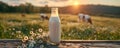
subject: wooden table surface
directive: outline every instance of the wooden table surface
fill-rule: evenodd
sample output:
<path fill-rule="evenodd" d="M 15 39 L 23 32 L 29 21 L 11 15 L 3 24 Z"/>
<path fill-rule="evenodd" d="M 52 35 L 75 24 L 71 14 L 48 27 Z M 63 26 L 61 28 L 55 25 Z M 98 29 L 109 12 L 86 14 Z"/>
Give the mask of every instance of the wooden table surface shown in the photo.
<path fill-rule="evenodd" d="M 58 45 L 50 45 L 46 47 L 50 48 L 120 48 L 120 40 L 61 40 L 60 44 Z M 1 39 L 0 42 L 0 48 L 17 48 L 20 44 L 21 46 L 21 40 L 13 39 Z M 39 47 L 38 46 L 38 48 L 39 48 Z"/>

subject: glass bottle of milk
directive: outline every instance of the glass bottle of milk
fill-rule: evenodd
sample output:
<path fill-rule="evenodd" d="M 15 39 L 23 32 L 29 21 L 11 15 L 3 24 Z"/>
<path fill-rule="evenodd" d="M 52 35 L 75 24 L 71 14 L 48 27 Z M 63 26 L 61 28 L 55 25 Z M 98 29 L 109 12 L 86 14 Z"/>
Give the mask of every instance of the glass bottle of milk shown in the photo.
<path fill-rule="evenodd" d="M 60 23 L 61 25 L 60 20 L 58 13 L 58 8 L 51 8 L 51 16 L 49 22 L 49 33 L 50 41 L 54 43 L 59 43 L 60 42 L 61 34 L 61 28 Z"/>

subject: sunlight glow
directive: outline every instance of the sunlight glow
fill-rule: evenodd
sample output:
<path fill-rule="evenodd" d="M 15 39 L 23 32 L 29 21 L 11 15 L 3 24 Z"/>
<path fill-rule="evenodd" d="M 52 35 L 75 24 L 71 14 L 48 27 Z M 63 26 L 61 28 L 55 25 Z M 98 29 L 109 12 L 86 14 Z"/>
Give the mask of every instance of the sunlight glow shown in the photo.
<path fill-rule="evenodd" d="M 77 5 L 79 5 L 79 3 L 80 2 L 76 1 L 72 4 L 76 6 Z"/>

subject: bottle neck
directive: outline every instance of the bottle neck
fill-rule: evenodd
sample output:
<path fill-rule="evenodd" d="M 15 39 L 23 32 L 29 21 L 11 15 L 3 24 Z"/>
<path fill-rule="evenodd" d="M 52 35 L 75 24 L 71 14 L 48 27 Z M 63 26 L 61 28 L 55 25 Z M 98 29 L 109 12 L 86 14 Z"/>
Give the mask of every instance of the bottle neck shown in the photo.
<path fill-rule="evenodd" d="M 59 16 L 58 13 L 58 8 L 52 8 L 51 11 L 51 17 L 58 17 Z"/>

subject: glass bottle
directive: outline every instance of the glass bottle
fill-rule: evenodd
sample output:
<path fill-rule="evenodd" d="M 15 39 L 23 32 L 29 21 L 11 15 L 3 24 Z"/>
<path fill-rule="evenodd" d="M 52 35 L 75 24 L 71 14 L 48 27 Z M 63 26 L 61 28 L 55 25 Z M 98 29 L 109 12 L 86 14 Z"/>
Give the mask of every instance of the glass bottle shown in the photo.
<path fill-rule="evenodd" d="M 55 43 L 59 43 L 60 42 L 61 34 L 61 28 L 60 23 L 61 25 L 59 16 L 58 12 L 58 8 L 51 8 L 51 16 L 49 22 L 49 37 L 51 42 Z"/>

